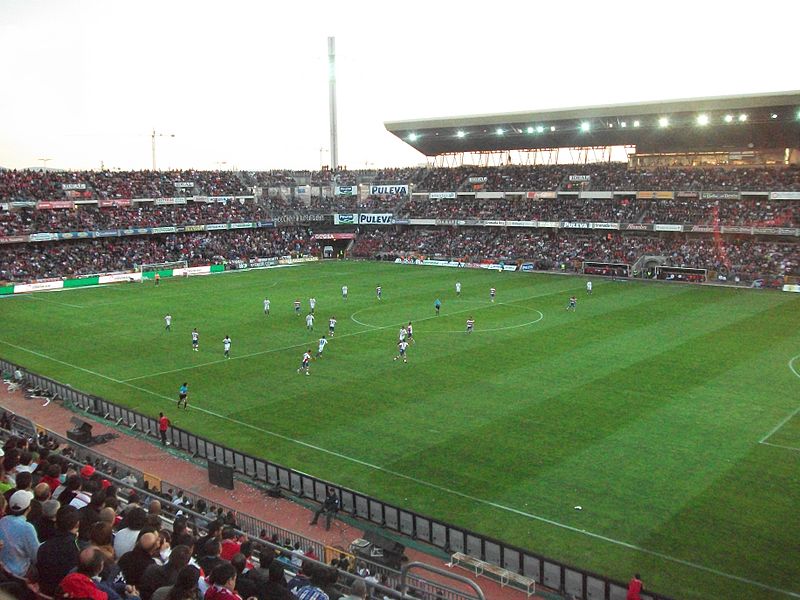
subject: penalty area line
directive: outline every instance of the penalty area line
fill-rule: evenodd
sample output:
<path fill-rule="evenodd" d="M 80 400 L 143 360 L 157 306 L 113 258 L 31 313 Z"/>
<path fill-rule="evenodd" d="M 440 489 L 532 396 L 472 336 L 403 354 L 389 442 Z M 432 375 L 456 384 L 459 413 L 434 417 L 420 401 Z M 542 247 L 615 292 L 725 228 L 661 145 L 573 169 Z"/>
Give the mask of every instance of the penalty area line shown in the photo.
<path fill-rule="evenodd" d="M 192 404 L 190 409 L 227 421 L 236 425 L 350 462 L 454 496 L 489 507 L 537 521 L 594 539 L 649 555 L 694 569 L 770 591 L 800 599 L 800 593 L 789 591 L 743 577 L 721 571 L 620 540 L 565 524 L 546 517 L 514 508 L 489 500 L 481 498 L 381 466 L 269 430 L 257 426 Z M 15 348 L 125 386 L 167 401 L 174 404 L 177 400 L 164 395 L 52 357 L 5 341 L 0 342 Z"/>
<path fill-rule="evenodd" d="M 782 420 L 764 436 L 759 440 L 759 444 L 766 444 L 766 441 L 771 437 L 800 412 L 800 406 L 799 406 Z M 795 369 L 794 364 L 800 357 L 800 355 L 796 355 L 789 360 L 788 366 L 791 371 L 796 377 L 800 378 L 800 373 Z M 777 447 L 791 448 L 792 447 L 781 446 L 774 444 L 768 444 Z"/>

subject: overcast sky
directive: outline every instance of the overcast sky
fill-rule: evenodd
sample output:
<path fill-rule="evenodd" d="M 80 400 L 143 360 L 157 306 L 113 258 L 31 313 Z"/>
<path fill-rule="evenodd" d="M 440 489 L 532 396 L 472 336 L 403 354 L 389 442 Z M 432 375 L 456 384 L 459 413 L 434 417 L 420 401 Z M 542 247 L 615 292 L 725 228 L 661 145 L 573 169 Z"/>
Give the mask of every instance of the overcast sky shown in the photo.
<path fill-rule="evenodd" d="M 519 2 L 379 1 L 184 1 L 0 0 L 0 167 L 40 166 L 43 157 L 51 168 L 146 168 L 151 167 L 151 130 L 176 136 L 157 138 L 158 168 L 319 168 L 320 156 L 328 164 L 327 36 L 336 35 L 340 164 L 353 168 L 414 165 L 426 158 L 384 130 L 383 121 L 719 95 L 800 90 L 796 43 L 800 2 L 737 5 L 730 2 Z"/>

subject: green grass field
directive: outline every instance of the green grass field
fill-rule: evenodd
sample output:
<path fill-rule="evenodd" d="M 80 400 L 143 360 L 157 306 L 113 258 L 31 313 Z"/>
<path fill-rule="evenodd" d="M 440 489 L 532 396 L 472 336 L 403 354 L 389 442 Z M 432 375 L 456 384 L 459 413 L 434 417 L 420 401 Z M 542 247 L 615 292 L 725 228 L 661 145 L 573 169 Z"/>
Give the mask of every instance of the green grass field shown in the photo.
<path fill-rule="evenodd" d="M 667 284 L 594 280 L 594 295 L 586 296 L 585 278 L 343 262 L 175 280 L 32 295 L 0 300 L 0 355 L 77 387 L 154 415 L 163 409 L 177 424 L 243 450 L 579 566 L 625 580 L 638 570 L 649 588 L 679 598 L 800 598 L 800 415 L 789 418 L 800 405 L 800 296 L 774 292 Z M 336 335 L 307 377 L 296 373 L 304 349 L 315 348 L 331 314 L 338 318 Z M 399 325 L 412 319 L 416 330 L 407 365 L 394 360 Z M 306 332 L 305 319 L 294 315 L 292 300 L 301 299 L 305 315 L 310 295 L 318 300 L 315 332 Z M 191 411 L 177 413 L 174 405 L 179 385 L 189 382 Z M 232 336 L 232 360 L 223 359 L 222 338 Z M 191 351 L 190 330 L 200 331 L 200 352 Z M 579 296 L 576 312 L 564 310 L 571 294 Z M 463 331 L 469 315 L 477 320 L 474 334 Z M 261 310 L 265 295 L 273 302 L 269 318 Z M 172 333 L 164 330 L 163 316 L 173 314 Z M 489 303 L 489 287 L 498 287 L 497 303 Z M 433 316 L 436 297 L 443 302 L 441 317 Z M 457 278 L 464 284 L 461 298 L 453 290 Z M 340 298 L 343 284 L 349 285 L 350 300 Z M 383 301 L 374 297 L 377 284 L 383 285 Z"/>

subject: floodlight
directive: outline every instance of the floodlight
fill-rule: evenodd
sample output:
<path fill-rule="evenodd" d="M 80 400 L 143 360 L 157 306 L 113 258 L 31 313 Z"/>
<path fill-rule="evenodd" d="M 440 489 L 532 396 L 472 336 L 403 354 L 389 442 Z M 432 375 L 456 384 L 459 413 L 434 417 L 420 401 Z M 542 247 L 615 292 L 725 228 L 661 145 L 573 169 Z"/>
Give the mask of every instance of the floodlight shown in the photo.
<path fill-rule="evenodd" d="M 458 138 L 464 138 L 466 134 L 464 131 L 458 131 L 456 135 L 457 135 Z"/>
<path fill-rule="evenodd" d="M 739 122 L 746 122 L 748 118 L 748 115 L 743 113 L 741 114 L 740 114 L 738 118 Z"/>
<path fill-rule="evenodd" d="M 527 133 L 530 134 L 532 134 L 534 132 L 534 128 L 530 126 L 527 129 Z"/>
<path fill-rule="evenodd" d="M 707 125 L 709 123 L 709 119 L 708 115 L 704 114 L 702 114 L 697 117 L 696 121 L 698 125 L 703 126 Z"/>
<path fill-rule="evenodd" d="M 417 134 L 414 133 L 410 133 L 408 136 L 408 140 L 414 142 L 412 141 L 416 141 L 418 137 Z"/>
<path fill-rule="evenodd" d="M 664 128 L 668 127 L 669 125 L 669 119 L 666 117 L 663 117 L 659 118 L 658 123 L 659 127 Z"/>
<path fill-rule="evenodd" d="M 590 123 L 588 122 L 582 122 L 580 127 L 581 129 L 581 131 L 586 132 L 590 130 Z"/>
<path fill-rule="evenodd" d="M 624 121 L 623 120 L 620 124 L 620 125 L 622 128 L 626 128 L 627 127 L 627 123 Z"/>
<path fill-rule="evenodd" d="M 725 114 L 724 121 L 727 123 L 731 123 L 733 120 L 733 115 L 727 114 L 726 116 Z"/>
<path fill-rule="evenodd" d="M 536 127 L 536 132 L 539 133 L 543 133 L 544 129 L 544 127 L 540 125 Z"/>
<path fill-rule="evenodd" d="M 633 123 L 633 127 L 638 128 L 640 125 L 640 121 L 636 120 Z"/>
<path fill-rule="evenodd" d="M 615 127 L 614 126 L 613 123 L 608 123 L 608 127 L 611 128 Z"/>
<path fill-rule="evenodd" d="M 776 113 L 772 113 L 771 116 L 772 119 L 777 119 L 778 115 Z"/>
<path fill-rule="evenodd" d="M 496 130 L 496 134 L 498 135 L 502 135 L 504 134 L 504 130 L 501 128 L 497 128 Z"/>
<path fill-rule="evenodd" d="M 550 129 L 551 132 L 555 132 L 556 131 L 556 127 L 555 126 L 551 126 Z"/>

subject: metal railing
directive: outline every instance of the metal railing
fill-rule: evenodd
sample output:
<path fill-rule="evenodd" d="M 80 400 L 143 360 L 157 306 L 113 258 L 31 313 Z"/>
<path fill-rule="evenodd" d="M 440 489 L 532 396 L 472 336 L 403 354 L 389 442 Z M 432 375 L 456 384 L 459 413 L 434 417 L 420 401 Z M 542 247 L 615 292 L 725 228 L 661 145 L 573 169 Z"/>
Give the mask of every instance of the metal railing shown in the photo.
<path fill-rule="evenodd" d="M 341 510 L 367 523 L 427 544 L 449 554 L 460 552 L 535 580 L 537 584 L 581 600 L 610 600 L 625 599 L 628 584 L 544 556 L 499 540 L 380 500 L 367 495 L 223 445 L 173 425 L 166 436 L 174 447 L 192 455 L 231 466 L 238 474 L 259 483 L 277 487 L 300 498 L 323 502 L 328 487 L 334 487 L 341 500 Z M 46 377 L 26 371 L 27 383 L 56 395 L 76 408 L 127 426 L 155 439 L 159 436 L 157 419 L 118 405 L 97 396 L 86 394 Z M 0 358 L 0 372 L 13 373 L 17 365 Z M 671 600 L 666 596 L 647 591 L 640 596 L 645 600 Z"/>

